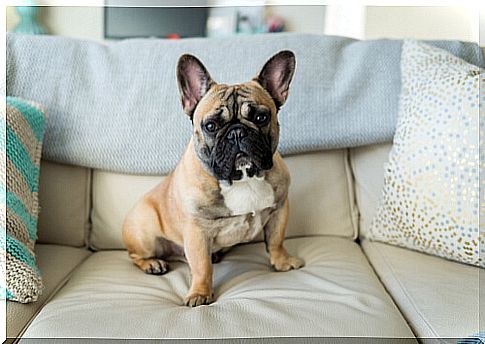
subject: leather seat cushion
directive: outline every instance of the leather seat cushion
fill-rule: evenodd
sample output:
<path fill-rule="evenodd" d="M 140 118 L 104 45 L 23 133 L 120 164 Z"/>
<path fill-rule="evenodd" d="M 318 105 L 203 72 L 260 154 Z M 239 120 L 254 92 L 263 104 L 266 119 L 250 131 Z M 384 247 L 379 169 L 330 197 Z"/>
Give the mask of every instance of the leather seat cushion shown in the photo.
<path fill-rule="evenodd" d="M 479 311 L 480 299 L 479 295 L 480 277 L 480 268 L 471 266 L 418 252 L 382 243 L 365 240 L 362 244 L 364 250 L 376 272 L 408 321 L 417 337 L 440 338 L 464 338 L 479 332 Z"/>
<path fill-rule="evenodd" d="M 23 304 L 7 301 L 6 305 L 7 313 L 7 337 L 11 338 L 19 336 L 25 327 L 31 320 L 43 305 L 67 280 L 70 274 L 74 269 L 78 265 L 87 257 L 91 254 L 89 250 L 77 248 L 55 245 L 50 245 L 36 244 L 35 249 L 38 264 L 44 284 L 44 290 L 37 301 L 29 304 Z"/>
<path fill-rule="evenodd" d="M 270 267 L 263 243 L 252 243 L 233 248 L 214 269 L 215 302 L 210 305 L 193 308 L 182 306 L 182 300 L 188 289 L 190 280 L 188 266 L 182 262 L 171 263 L 171 271 L 161 276 L 147 275 L 133 265 L 125 251 L 103 251 L 95 253 L 78 268 L 64 288 L 42 309 L 25 334 L 25 338 L 54 337 L 142 338 L 218 338 L 284 336 L 335 336 L 414 337 L 406 322 L 377 278 L 359 246 L 348 238 L 318 236 L 314 237 L 288 239 L 285 244 L 290 252 L 306 260 L 306 266 L 300 270 L 287 272 L 274 272 Z"/>

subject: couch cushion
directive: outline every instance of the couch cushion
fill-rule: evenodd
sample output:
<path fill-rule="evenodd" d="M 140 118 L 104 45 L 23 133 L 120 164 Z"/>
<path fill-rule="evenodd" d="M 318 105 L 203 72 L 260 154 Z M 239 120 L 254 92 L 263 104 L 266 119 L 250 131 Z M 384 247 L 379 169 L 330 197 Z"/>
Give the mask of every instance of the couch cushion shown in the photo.
<path fill-rule="evenodd" d="M 389 153 L 392 147 L 392 143 L 384 143 L 350 149 L 350 162 L 354 178 L 356 199 L 360 215 L 359 218 L 359 237 L 364 239 L 367 235 L 373 218 L 377 210 L 379 202 L 381 197 L 384 184 L 384 164 L 388 162 Z"/>
<path fill-rule="evenodd" d="M 479 268 L 446 260 L 441 258 L 381 243 L 364 240 L 362 244 L 364 250 L 379 277 L 408 321 L 414 332 L 418 337 L 463 338 L 479 332 Z"/>
<path fill-rule="evenodd" d="M 146 275 L 131 263 L 125 251 L 104 251 L 95 253 L 80 266 L 66 285 L 39 314 L 26 332 L 25 337 L 64 337 L 141 338 L 196 338 L 290 336 L 348 336 L 411 337 L 412 333 L 397 308 L 378 280 L 358 245 L 347 238 L 321 237 L 289 239 L 286 244 L 290 252 L 306 260 L 306 266 L 300 270 L 282 273 L 271 271 L 263 243 L 255 243 L 234 247 L 214 269 L 214 281 L 216 302 L 210 305 L 193 308 L 182 306 L 183 298 L 189 287 L 188 265 L 181 263 L 171 263 L 171 271 L 163 276 Z"/>
<path fill-rule="evenodd" d="M 19 336 L 22 331 L 43 305 L 66 281 L 72 270 L 90 254 L 88 250 L 64 246 L 36 244 L 35 249 L 37 260 L 44 284 L 44 289 L 37 301 L 29 304 L 21 304 L 14 302 L 7 302 L 7 337 L 11 338 Z"/>
<path fill-rule="evenodd" d="M 400 246 L 472 265 L 485 267 L 485 262 L 479 255 L 479 244 L 485 245 L 485 235 L 479 235 L 478 221 L 479 197 L 478 157 L 479 153 L 479 86 L 485 86 L 485 74 L 480 76 L 480 69 L 446 51 L 415 40 L 406 40 L 403 45 L 401 62 L 402 86 L 396 131 L 385 174 L 383 194 L 369 233 L 373 240 Z M 485 255 L 485 247 L 480 254 Z"/>
<path fill-rule="evenodd" d="M 90 177 L 91 173 L 89 169 L 50 162 L 42 160 L 40 172 L 39 199 L 40 211 L 38 225 L 38 243 L 64 245 L 80 247 L 85 245 L 85 236 L 89 227 L 90 189 Z"/>
<path fill-rule="evenodd" d="M 285 161 L 289 167 L 292 178 L 290 189 L 290 214 L 287 232 L 287 237 L 293 237 L 309 235 L 331 235 L 354 238 L 356 234 L 357 211 L 351 186 L 351 175 L 348 163 L 347 150 L 333 150 L 324 152 L 304 154 L 286 157 Z M 117 249 L 124 248 L 121 237 L 122 224 L 126 215 L 138 199 L 161 181 L 163 177 L 137 176 L 119 174 L 95 170 L 93 176 L 93 193 L 92 228 L 89 243 L 93 249 Z M 257 240 L 263 240 L 261 235 Z"/>

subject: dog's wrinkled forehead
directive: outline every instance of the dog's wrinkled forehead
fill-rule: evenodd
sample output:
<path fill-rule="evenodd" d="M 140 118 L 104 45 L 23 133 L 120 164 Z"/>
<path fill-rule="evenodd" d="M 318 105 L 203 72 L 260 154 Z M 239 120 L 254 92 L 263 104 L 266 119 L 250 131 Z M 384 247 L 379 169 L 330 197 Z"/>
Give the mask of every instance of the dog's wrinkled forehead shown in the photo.
<path fill-rule="evenodd" d="M 196 109 L 194 115 L 194 123 L 199 123 L 208 117 L 217 116 L 224 121 L 230 121 L 236 119 L 240 120 L 246 118 L 252 107 L 268 110 L 273 116 L 276 112 L 276 108 L 273 100 L 266 90 L 258 83 L 252 80 L 246 83 L 233 85 L 219 84 L 214 85 L 205 95 L 201 100 Z"/>

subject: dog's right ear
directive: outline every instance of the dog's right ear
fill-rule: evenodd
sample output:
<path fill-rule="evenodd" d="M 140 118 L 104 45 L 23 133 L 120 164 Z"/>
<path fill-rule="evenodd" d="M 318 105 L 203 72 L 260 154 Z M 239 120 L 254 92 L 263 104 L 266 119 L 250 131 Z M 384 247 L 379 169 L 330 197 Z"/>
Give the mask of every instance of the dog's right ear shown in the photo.
<path fill-rule="evenodd" d="M 184 112 L 192 118 L 195 109 L 198 103 L 211 87 L 215 83 L 202 63 L 194 55 L 184 54 L 179 58 L 177 66 L 177 78 L 181 99 L 182 105 Z"/>
<path fill-rule="evenodd" d="M 276 54 L 267 61 L 258 75 L 254 80 L 256 81 L 265 88 L 273 99 L 278 110 L 283 104 L 284 104 L 288 96 L 289 86 L 292 80 L 295 71 L 296 63 L 295 56 L 293 52 L 285 50 Z"/>

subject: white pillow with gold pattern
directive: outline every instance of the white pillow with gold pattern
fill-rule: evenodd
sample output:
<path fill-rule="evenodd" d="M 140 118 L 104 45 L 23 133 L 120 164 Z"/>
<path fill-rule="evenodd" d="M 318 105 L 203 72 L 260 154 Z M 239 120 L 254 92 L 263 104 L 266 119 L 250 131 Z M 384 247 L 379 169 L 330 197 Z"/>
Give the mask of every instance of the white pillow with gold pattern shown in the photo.
<path fill-rule="evenodd" d="M 402 87 L 397 127 L 388 163 L 385 168 L 385 180 L 381 201 L 370 229 L 370 239 L 397 245 L 472 265 L 484 266 L 483 254 L 485 239 L 483 233 L 479 234 L 479 93 L 479 85 L 485 86 L 484 71 L 441 49 L 413 40 L 407 40 L 403 43 L 401 61 Z"/>

